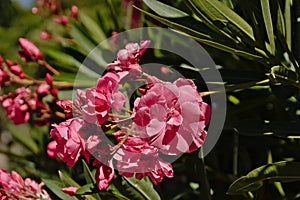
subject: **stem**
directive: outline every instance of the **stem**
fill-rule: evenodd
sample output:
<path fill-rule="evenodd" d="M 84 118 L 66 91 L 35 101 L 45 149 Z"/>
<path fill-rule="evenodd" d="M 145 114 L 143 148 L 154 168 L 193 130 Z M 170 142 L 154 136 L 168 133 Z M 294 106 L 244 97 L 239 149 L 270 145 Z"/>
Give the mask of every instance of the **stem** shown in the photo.
<path fill-rule="evenodd" d="M 49 64 L 44 60 L 38 60 L 38 62 L 37 60 L 38 64 L 43 65 L 45 67 L 54 74 L 57 75 L 61 74 Z"/>
<path fill-rule="evenodd" d="M 133 112 L 130 110 L 124 107 L 123 106 L 122 110 L 128 113 L 132 114 Z"/>
<path fill-rule="evenodd" d="M 235 130 L 234 135 L 234 140 L 233 155 L 233 176 L 236 177 L 237 177 L 238 173 L 238 152 L 239 138 L 238 134 Z"/>
<path fill-rule="evenodd" d="M 112 154 L 113 155 L 125 142 L 127 139 L 129 135 L 127 133 L 124 138 L 115 146 L 113 147 L 111 155 Z"/>
<path fill-rule="evenodd" d="M 114 114 L 109 113 L 108 116 L 110 117 L 114 117 L 118 118 L 127 119 L 125 120 L 132 118 L 130 115 L 130 117 L 122 115 Z"/>
<path fill-rule="evenodd" d="M 270 79 L 265 79 L 265 80 L 257 82 L 251 82 L 239 84 L 234 85 L 225 87 L 225 92 L 232 92 L 237 90 L 241 90 L 249 88 L 253 86 L 263 85 L 269 83 L 270 83 Z M 220 90 L 211 91 L 201 92 L 200 93 L 201 96 L 207 96 L 209 95 L 219 93 L 224 91 L 220 89 Z M 300 85 L 299 86 L 300 88 Z"/>
<path fill-rule="evenodd" d="M 210 186 L 209 182 L 207 178 L 207 175 L 205 167 L 205 163 L 203 153 L 203 148 L 200 149 L 201 159 L 199 159 L 199 169 L 198 169 L 200 172 L 201 187 L 200 191 L 201 197 L 202 198 L 206 200 L 211 200 L 210 190 Z"/>

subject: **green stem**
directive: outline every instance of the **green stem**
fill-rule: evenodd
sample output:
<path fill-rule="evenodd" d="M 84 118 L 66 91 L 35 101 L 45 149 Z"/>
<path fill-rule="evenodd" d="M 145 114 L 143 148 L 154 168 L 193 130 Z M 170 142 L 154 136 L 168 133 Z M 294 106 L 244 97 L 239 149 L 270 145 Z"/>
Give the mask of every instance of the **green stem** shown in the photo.
<path fill-rule="evenodd" d="M 200 149 L 201 159 L 199 159 L 199 169 L 198 169 L 200 172 L 201 187 L 200 191 L 201 199 L 207 200 L 211 200 L 210 190 L 210 186 L 209 182 L 207 178 L 207 175 L 205 167 L 205 163 L 203 153 L 203 148 Z"/>

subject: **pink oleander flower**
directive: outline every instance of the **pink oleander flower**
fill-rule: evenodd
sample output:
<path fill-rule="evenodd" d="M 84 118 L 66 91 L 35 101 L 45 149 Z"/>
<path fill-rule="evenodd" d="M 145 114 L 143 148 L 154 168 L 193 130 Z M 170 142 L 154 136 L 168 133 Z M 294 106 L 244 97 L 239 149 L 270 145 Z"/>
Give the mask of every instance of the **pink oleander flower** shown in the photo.
<path fill-rule="evenodd" d="M 0 99 L 1 102 L 2 100 L 2 105 L 6 112 L 9 119 L 13 121 L 16 125 L 20 124 L 25 123 L 30 119 L 30 113 L 31 111 L 36 109 L 36 103 L 33 97 L 33 95 L 30 89 L 28 88 L 23 87 L 16 89 L 16 94 L 11 94 L 5 97 Z"/>
<path fill-rule="evenodd" d="M 83 118 L 89 123 L 94 123 L 103 124 L 108 118 L 108 116 L 110 108 L 110 101 L 109 96 L 106 95 L 99 91 L 94 87 L 93 88 L 89 88 L 85 91 L 87 92 L 82 93 L 81 99 L 84 99 L 84 101 L 79 103 L 83 106 L 81 106 Z"/>
<path fill-rule="evenodd" d="M 119 77 L 116 73 L 112 72 L 108 72 L 102 77 L 97 81 L 96 87 L 88 88 L 85 92 L 78 90 L 78 98 L 75 103 L 77 107 L 80 107 L 82 112 L 83 118 L 89 123 L 95 123 L 102 124 L 108 119 L 108 115 L 111 108 L 112 108 L 118 111 L 123 108 L 123 105 L 125 101 L 125 95 L 118 91 L 118 85 Z"/>
<path fill-rule="evenodd" d="M 125 49 L 123 49 L 119 50 L 117 56 L 117 60 L 114 62 L 107 65 L 107 69 L 113 70 L 119 73 L 124 72 L 130 73 L 132 75 L 136 76 L 141 74 L 142 73 L 142 69 L 139 64 L 140 59 L 141 57 L 145 52 L 149 46 L 150 45 L 150 41 L 148 40 L 144 40 L 146 41 L 141 41 L 140 44 L 136 43 L 128 43 L 125 47 Z M 123 74 L 122 77 L 124 76 Z"/>
<path fill-rule="evenodd" d="M 7 171 L 3 169 L 0 169 L 0 195 L 1 199 L 29 199 L 34 200 L 41 199 L 50 200 L 50 198 L 47 192 L 43 189 L 42 190 L 43 183 L 39 184 L 33 180 L 26 178 L 24 181 L 23 179 L 17 172 L 13 171 L 12 170 L 11 174 Z"/>
<path fill-rule="evenodd" d="M 171 178 L 174 174 L 173 169 L 171 164 L 165 161 L 159 157 L 159 150 L 155 147 L 150 145 L 143 140 L 137 137 L 128 137 L 124 143 L 114 156 L 117 161 L 117 168 L 121 176 L 130 177 L 134 176 L 138 179 L 142 179 L 144 176 L 148 176 L 154 184 L 156 184 L 162 181 L 163 177 L 167 177 Z M 123 137 L 117 137 L 118 141 L 122 141 Z"/>
<path fill-rule="evenodd" d="M 136 127 L 136 136 L 142 138 L 150 144 L 158 148 L 163 153 L 169 155 L 178 155 L 182 153 L 192 152 L 199 148 L 203 143 L 206 136 L 205 126 L 207 125 L 210 117 L 210 109 L 209 105 L 202 101 L 201 97 L 197 91 L 194 83 L 190 80 L 180 78 L 173 83 L 154 83 L 152 87 L 148 90 L 146 94 L 139 98 L 134 103 L 134 123 Z"/>
<path fill-rule="evenodd" d="M 43 58 L 43 56 L 39 49 L 30 41 L 27 39 L 23 38 L 19 38 L 19 45 L 21 46 L 22 50 L 23 51 L 19 51 L 19 53 L 24 62 L 39 60 L 42 60 Z"/>
<path fill-rule="evenodd" d="M 83 138 L 81 137 L 80 133 L 82 128 L 85 124 L 85 123 L 82 119 L 78 118 L 71 118 L 66 121 L 62 122 L 59 124 L 53 124 L 54 128 L 51 130 L 50 134 L 53 139 L 57 143 L 55 153 L 60 160 L 67 163 L 68 166 L 73 167 L 77 161 L 83 151 L 85 151 L 85 142 Z"/>
<path fill-rule="evenodd" d="M 66 117 L 67 119 L 71 118 L 73 114 L 72 115 L 73 107 L 73 101 L 71 100 L 59 100 L 61 101 L 57 101 L 56 103 L 59 107 L 63 109 Z"/>
<path fill-rule="evenodd" d="M 112 180 L 113 180 L 114 176 L 114 168 L 111 160 L 110 160 L 107 165 L 100 163 L 99 164 L 98 169 L 97 167 L 95 178 L 96 176 L 96 183 L 99 190 L 103 190 L 107 189 Z"/>
<path fill-rule="evenodd" d="M 72 186 L 68 186 L 70 187 L 66 187 L 61 189 L 62 191 L 63 192 L 71 196 L 74 196 L 76 191 L 78 190 L 78 187 Z"/>

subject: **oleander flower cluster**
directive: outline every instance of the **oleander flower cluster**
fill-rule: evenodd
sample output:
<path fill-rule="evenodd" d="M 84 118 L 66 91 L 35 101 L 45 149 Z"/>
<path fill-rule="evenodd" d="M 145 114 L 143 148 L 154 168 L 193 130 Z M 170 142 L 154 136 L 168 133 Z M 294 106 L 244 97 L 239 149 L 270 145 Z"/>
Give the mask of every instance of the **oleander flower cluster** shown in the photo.
<path fill-rule="evenodd" d="M 48 195 L 47 191 L 42 188 L 44 184 L 43 182 L 39 183 L 29 178 L 23 179 L 15 170 L 10 173 L 4 169 L 0 169 L 0 199 L 3 200 L 16 200 L 23 199 L 36 200 L 41 199 L 46 200 L 50 200 L 49 193 Z"/>
<path fill-rule="evenodd" d="M 51 73 L 58 73 L 55 69 L 50 66 L 43 58 L 42 54 L 38 48 L 30 41 L 24 38 L 20 38 L 19 43 L 22 49 L 19 53 L 20 56 L 24 62 L 34 62 L 47 68 L 49 72 L 45 74 L 44 80 L 37 80 L 24 73 L 22 65 L 7 59 L 5 61 L 0 55 L 0 89 L 6 86 L 16 85 L 17 86 L 21 85 L 21 86 L 6 94 L 1 94 L 0 101 L 9 119 L 16 125 L 27 123 L 31 120 L 34 124 L 39 126 L 44 125 L 49 125 L 49 120 L 52 116 L 49 104 L 44 100 L 47 95 L 51 96 L 54 103 L 58 100 L 58 90 L 54 87 Z"/>
<path fill-rule="evenodd" d="M 166 157 L 179 156 L 184 153 L 189 153 L 198 149 L 203 143 L 207 134 L 205 128 L 208 124 L 210 116 L 210 106 L 203 101 L 192 80 L 180 78 L 173 82 L 165 82 L 144 72 L 140 64 L 142 58 L 151 42 L 147 40 L 139 43 L 128 43 L 124 49 L 119 50 L 115 61 L 107 65 L 106 73 L 98 79 L 94 86 L 83 90 L 77 90 L 77 97 L 72 100 L 63 100 L 56 102 L 64 111 L 66 120 L 58 124 L 54 124 L 50 134 L 53 141 L 49 143 L 47 150 L 49 156 L 60 159 L 72 168 L 82 156 L 91 166 L 96 168 L 95 179 L 100 190 L 105 190 L 114 178 L 114 174 L 118 172 L 121 176 L 130 177 L 134 176 L 138 179 L 148 176 L 154 184 L 161 182 L 164 177 L 172 178 L 174 174 L 172 166 Z M 136 88 L 136 96 L 132 105 L 130 105 L 129 97 L 125 95 L 123 86 L 132 82 L 141 82 L 140 87 Z"/>

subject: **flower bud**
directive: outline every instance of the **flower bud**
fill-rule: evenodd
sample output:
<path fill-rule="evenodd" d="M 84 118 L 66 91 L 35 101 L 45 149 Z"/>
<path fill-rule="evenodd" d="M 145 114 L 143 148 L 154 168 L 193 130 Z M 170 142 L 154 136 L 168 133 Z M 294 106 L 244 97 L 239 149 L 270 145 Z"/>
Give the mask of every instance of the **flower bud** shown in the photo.
<path fill-rule="evenodd" d="M 30 41 L 24 38 L 19 38 L 19 44 L 23 50 L 19 52 L 19 53 L 21 57 L 25 62 L 33 60 L 42 60 L 43 58 L 43 56 L 39 49 Z"/>

